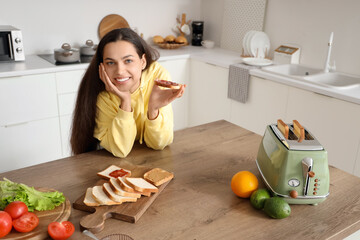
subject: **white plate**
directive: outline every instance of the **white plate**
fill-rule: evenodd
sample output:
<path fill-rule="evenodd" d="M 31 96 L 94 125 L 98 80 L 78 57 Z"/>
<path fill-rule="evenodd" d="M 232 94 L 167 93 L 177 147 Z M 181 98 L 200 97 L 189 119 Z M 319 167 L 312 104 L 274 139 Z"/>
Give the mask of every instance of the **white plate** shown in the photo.
<path fill-rule="evenodd" d="M 251 35 L 253 34 L 251 33 L 256 31 L 252 30 L 250 31 L 248 31 L 245 35 L 243 39 L 243 44 L 242 44 L 244 52 L 245 57 L 246 56 L 252 54 L 247 50 L 251 48 L 248 48 L 247 43 L 250 36 Z"/>
<path fill-rule="evenodd" d="M 242 59 L 243 63 L 244 63 L 248 65 L 257 66 L 265 66 L 270 65 L 274 62 L 272 60 L 260 58 L 244 58 Z"/>
<path fill-rule="evenodd" d="M 270 47 L 270 42 L 269 38 L 266 33 L 259 31 L 257 31 L 252 37 L 250 43 L 250 51 L 253 57 L 264 58 L 266 54 L 267 57 Z"/>
<path fill-rule="evenodd" d="M 243 38 L 242 43 L 243 53 L 246 57 L 247 54 L 246 45 L 245 42 L 246 44 L 246 39 L 249 34 L 249 32 L 247 32 Z"/>
<path fill-rule="evenodd" d="M 251 40 L 253 37 L 257 32 L 258 31 L 253 30 L 251 31 L 250 32 L 246 40 L 246 51 L 248 56 L 253 56 L 251 52 L 251 45 L 250 47 Z"/>

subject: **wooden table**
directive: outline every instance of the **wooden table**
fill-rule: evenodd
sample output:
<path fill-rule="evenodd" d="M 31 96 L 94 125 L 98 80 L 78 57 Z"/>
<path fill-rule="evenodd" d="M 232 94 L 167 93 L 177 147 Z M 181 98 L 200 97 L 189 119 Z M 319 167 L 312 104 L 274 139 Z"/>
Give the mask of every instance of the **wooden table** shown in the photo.
<path fill-rule="evenodd" d="M 360 179 L 330 166 L 330 195 L 328 199 L 316 206 L 310 205 L 291 205 L 292 213 L 288 218 L 280 220 L 268 218 L 262 211 L 253 209 L 248 199 L 242 199 L 235 196 L 231 191 L 230 182 L 233 175 L 240 170 L 248 170 L 256 174 L 260 178 L 255 162 L 258 148 L 261 140 L 261 136 L 225 121 L 219 121 L 175 132 L 175 142 L 162 151 L 156 151 L 149 149 L 142 145 L 136 145 L 130 155 L 124 160 L 114 157 L 106 151 L 97 151 L 0 174 L 0 178 L 5 177 L 16 182 L 22 182 L 30 186 L 49 187 L 61 191 L 73 202 L 85 192 L 86 188 L 94 185 L 99 179 L 95 173 L 104 169 L 111 164 L 116 164 L 122 161 L 129 161 L 136 164 L 154 167 L 160 167 L 174 172 L 175 177 L 153 203 L 136 224 L 113 219 L 108 219 L 102 232 L 95 234 L 100 238 L 112 233 L 125 233 L 137 240 L 150 239 L 166 239 L 170 240 L 183 239 L 263 239 L 341 239 L 360 229 Z M 91 239 L 80 233 L 79 220 L 88 213 L 73 209 L 69 220 L 76 226 L 76 232 L 70 239 Z"/>

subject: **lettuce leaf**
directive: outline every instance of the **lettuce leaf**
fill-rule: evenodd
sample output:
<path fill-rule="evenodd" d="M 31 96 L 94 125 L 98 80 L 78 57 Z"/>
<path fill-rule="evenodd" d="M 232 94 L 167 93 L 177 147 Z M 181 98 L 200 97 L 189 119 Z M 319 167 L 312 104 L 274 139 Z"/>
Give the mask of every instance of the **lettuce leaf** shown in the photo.
<path fill-rule="evenodd" d="M 4 181 L 0 181 L 0 210 L 3 210 L 10 202 L 17 201 L 21 201 L 25 203 L 28 207 L 29 211 L 33 211 L 36 210 L 40 211 L 47 210 L 51 210 L 58 206 L 65 201 L 65 197 L 62 193 L 57 191 L 53 192 L 41 192 L 35 189 L 24 184 L 20 183 L 16 183 L 4 178 Z"/>

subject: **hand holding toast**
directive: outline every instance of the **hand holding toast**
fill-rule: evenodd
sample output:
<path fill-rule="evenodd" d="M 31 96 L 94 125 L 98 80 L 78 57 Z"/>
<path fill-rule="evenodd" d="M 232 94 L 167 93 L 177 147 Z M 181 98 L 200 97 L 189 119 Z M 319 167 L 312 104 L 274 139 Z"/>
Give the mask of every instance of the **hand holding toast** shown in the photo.
<path fill-rule="evenodd" d="M 149 101 L 148 110 L 148 115 L 149 119 L 154 119 L 157 117 L 159 109 L 167 105 L 173 101 L 177 98 L 181 97 L 185 91 L 186 85 L 180 85 L 180 89 L 175 89 L 169 88 L 161 89 L 158 85 L 154 84 L 150 97 Z"/>

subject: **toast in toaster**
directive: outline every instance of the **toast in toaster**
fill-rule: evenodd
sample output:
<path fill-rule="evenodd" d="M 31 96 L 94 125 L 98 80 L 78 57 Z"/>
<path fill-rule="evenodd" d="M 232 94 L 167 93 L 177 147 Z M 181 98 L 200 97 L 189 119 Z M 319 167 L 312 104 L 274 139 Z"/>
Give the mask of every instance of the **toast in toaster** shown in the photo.
<path fill-rule="evenodd" d="M 286 138 L 284 139 L 288 139 L 289 133 L 289 129 L 288 125 L 284 123 L 281 119 L 278 119 L 277 122 L 277 127 L 283 135 Z"/>
<path fill-rule="evenodd" d="M 298 142 L 302 142 L 304 140 L 305 136 L 305 131 L 301 124 L 296 120 L 293 120 L 294 132 L 294 133 L 298 138 Z"/>

